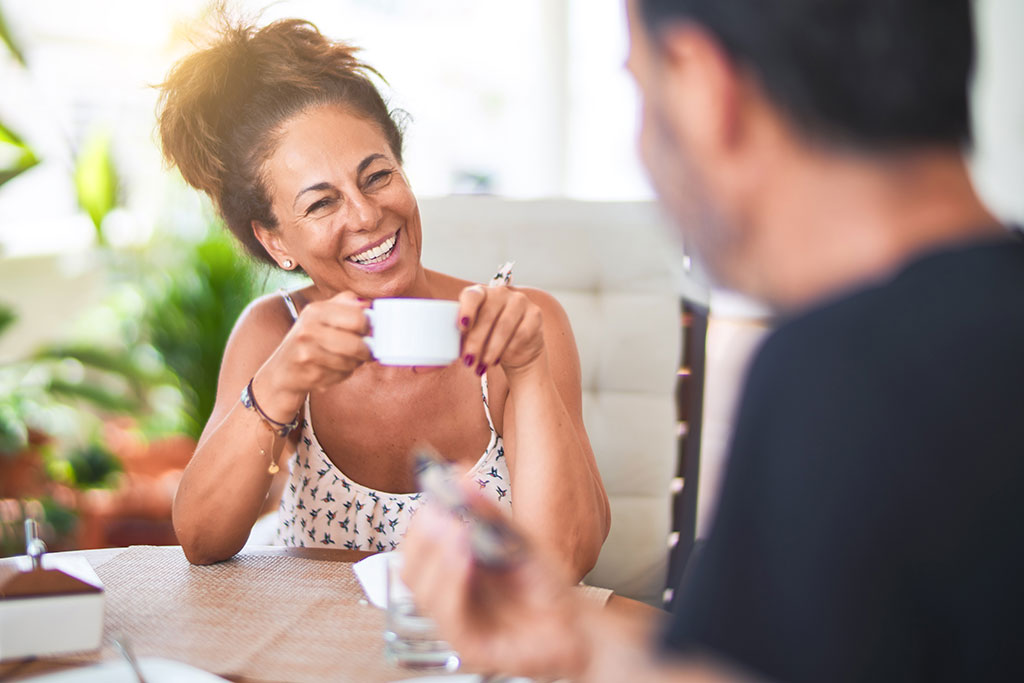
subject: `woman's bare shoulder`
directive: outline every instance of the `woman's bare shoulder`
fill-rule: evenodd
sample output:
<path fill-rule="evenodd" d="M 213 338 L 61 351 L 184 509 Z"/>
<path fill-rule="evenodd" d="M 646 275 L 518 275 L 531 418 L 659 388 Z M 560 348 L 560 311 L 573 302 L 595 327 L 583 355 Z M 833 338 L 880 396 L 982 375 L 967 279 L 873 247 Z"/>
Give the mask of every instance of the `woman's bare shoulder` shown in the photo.
<path fill-rule="evenodd" d="M 249 303 L 240 315 L 236 324 L 236 330 L 240 328 L 251 329 L 267 332 L 277 329 L 287 330 L 293 323 L 292 317 L 281 293 L 274 292 L 260 296 Z M 298 305 L 298 297 L 292 294 L 293 299 Z"/>
<path fill-rule="evenodd" d="M 523 293 L 535 304 L 540 308 L 544 318 L 546 326 L 565 327 L 570 327 L 569 320 L 564 308 L 555 296 L 544 290 L 532 287 L 517 287 L 515 289 Z"/>
<path fill-rule="evenodd" d="M 279 344 L 292 326 L 294 321 L 284 298 L 280 292 L 272 292 L 259 297 L 246 306 L 236 322 L 229 341 L 228 349 L 241 347 L 254 351 L 259 355 L 266 355 Z M 289 293 L 300 311 L 306 301 L 302 289 Z"/>
<path fill-rule="evenodd" d="M 426 270 L 428 282 L 436 298 L 457 300 L 463 289 L 477 283 L 437 271 L 430 270 Z"/>
<path fill-rule="evenodd" d="M 487 283 L 475 282 L 435 271 L 427 271 L 431 280 L 432 285 L 442 298 L 457 299 L 462 290 L 468 287 L 482 284 L 487 287 Z M 525 294 L 530 300 L 541 308 L 543 312 L 555 314 L 560 320 L 566 315 L 562 306 L 554 296 L 544 290 L 532 287 L 515 286 L 516 290 Z"/>

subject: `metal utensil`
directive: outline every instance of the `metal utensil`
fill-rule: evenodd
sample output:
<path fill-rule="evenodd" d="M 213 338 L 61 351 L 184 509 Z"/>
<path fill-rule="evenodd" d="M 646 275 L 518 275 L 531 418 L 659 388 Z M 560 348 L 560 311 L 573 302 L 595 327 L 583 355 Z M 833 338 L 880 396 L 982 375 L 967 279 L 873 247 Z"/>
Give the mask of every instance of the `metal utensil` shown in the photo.
<path fill-rule="evenodd" d="M 37 570 L 42 568 L 42 557 L 46 550 L 46 545 L 38 536 L 38 529 L 37 524 L 34 518 L 29 517 L 24 520 L 24 524 L 26 548 L 26 554 L 30 559 L 32 569 Z"/>
<path fill-rule="evenodd" d="M 146 680 L 142 673 L 137 661 L 131 649 L 131 645 L 127 638 L 122 637 L 113 641 L 113 643 L 123 657 L 130 665 L 136 677 L 138 683 L 146 683 Z"/>

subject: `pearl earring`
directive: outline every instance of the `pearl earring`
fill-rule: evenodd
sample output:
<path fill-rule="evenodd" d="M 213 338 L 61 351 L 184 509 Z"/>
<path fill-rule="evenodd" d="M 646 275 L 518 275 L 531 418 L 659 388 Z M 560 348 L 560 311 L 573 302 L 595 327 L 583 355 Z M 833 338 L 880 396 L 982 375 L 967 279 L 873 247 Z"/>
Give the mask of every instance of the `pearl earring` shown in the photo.
<path fill-rule="evenodd" d="M 288 269 L 290 270 L 293 266 L 293 262 L 289 259 L 285 259 L 282 265 L 284 269 Z"/>

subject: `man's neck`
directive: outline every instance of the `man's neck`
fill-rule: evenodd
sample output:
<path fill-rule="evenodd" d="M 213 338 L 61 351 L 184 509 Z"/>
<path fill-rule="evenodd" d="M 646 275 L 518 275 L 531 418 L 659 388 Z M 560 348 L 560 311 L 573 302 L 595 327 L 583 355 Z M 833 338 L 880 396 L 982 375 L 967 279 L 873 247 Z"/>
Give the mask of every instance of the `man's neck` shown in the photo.
<path fill-rule="evenodd" d="M 744 262 L 766 264 L 770 267 L 738 269 L 735 274 L 744 288 L 783 310 L 793 310 L 892 273 L 916 255 L 941 246 L 1000 234 L 1002 228 L 976 195 L 961 155 L 948 151 L 907 154 L 883 160 L 821 154 L 796 158 L 780 165 L 744 218 L 751 229 Z"/>

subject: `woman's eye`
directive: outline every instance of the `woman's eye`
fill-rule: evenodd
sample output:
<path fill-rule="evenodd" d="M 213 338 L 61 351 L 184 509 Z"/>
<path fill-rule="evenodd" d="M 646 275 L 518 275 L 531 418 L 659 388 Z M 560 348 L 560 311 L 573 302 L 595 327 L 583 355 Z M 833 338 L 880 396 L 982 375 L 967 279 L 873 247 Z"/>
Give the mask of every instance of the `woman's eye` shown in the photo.
<path fill-rule="evenodd" d="M 368 186 L 376 184 L 379 184 L 390 177 L 394 171 L 389 170 L 385 170 L 376 172 L 369 176 L 367 183 Z"/>
<path fill-rule="evenodd" d="M 315 202 L 307 208 L 306 215 L 307 215 L 323 208 L 327 207 L 332 201 L 328 198 L 324 198 Z"/>

